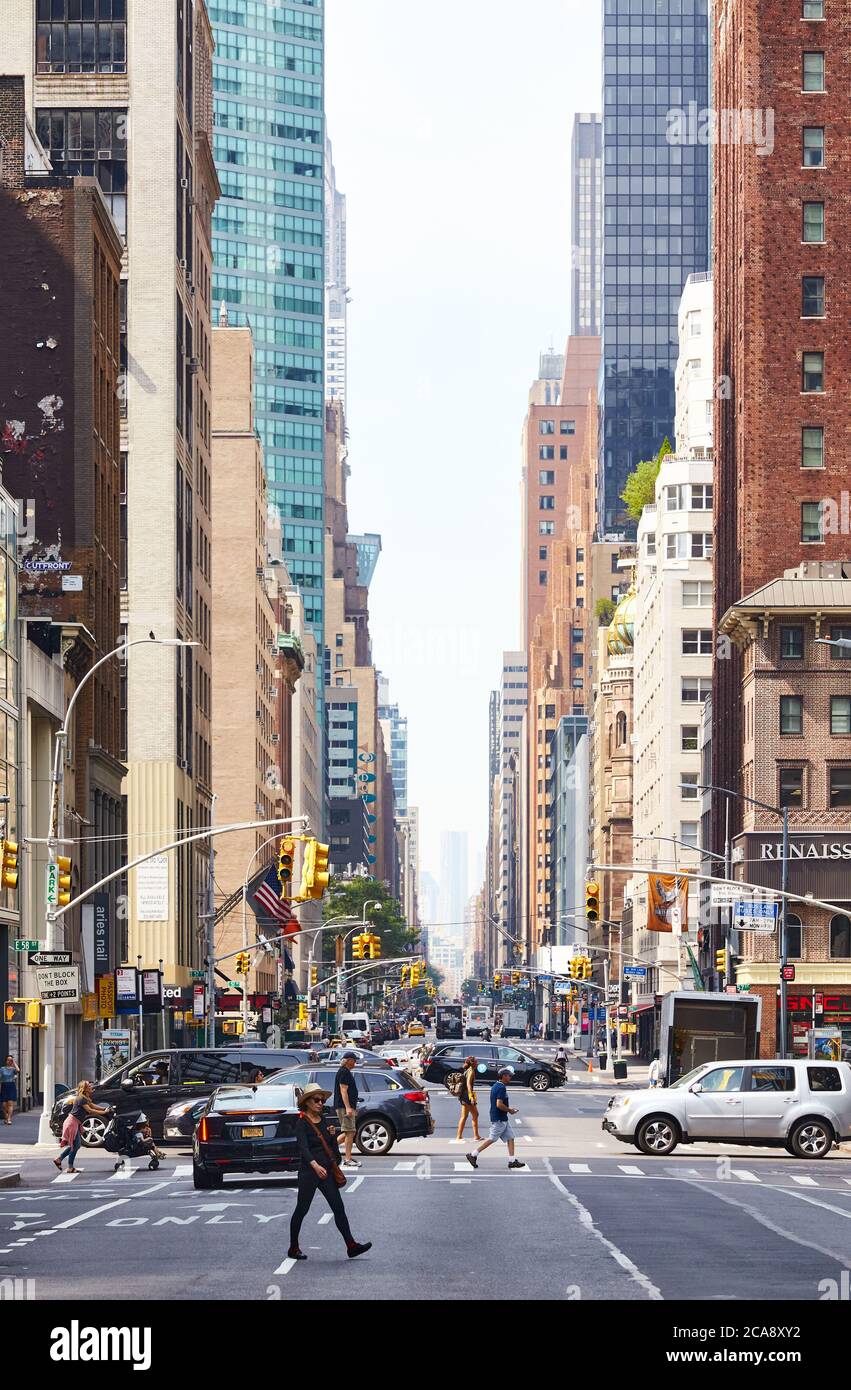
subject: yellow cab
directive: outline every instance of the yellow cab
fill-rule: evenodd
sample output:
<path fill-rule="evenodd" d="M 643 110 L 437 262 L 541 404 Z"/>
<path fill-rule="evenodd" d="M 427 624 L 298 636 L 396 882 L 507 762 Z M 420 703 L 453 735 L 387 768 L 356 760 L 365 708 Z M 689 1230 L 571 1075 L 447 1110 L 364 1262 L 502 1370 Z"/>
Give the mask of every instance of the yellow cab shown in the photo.
<path fill-rule="evenodd" d="M 407 1033 L 407 1037 L 425 1037 L 425 1030 L 421 1020 L 413 1020 L 408 1024 Z"/>

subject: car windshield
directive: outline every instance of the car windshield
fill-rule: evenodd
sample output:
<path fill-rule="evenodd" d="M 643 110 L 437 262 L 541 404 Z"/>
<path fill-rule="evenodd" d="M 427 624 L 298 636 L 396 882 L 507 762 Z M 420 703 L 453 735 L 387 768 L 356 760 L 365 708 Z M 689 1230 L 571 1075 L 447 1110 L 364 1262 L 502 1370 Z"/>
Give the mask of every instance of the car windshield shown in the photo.
<path fill-rule="evenodd" d="M 687 1073 L 676 1081 L 672 1083 L 670 1089 L 682 1088 L 687 1087 L 705 1073 L 709 1064 L 704 1064 Z"/>
<path fill-rule="evenodd" d="M 261 1090 L 250 1087 L 235 1087 L 218 1090 L 210 1108 L 218 1112 L 255 1110 L 259 1113 L 273 1109 L 298 1109 L 294 1085 L 271 1085 L 264 1083 Z"/>

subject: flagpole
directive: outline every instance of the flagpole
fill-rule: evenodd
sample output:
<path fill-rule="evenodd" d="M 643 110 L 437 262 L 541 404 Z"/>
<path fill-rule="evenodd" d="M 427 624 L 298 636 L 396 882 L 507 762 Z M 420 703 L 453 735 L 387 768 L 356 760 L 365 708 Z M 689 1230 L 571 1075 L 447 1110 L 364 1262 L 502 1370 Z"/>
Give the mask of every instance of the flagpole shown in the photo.
<path fill-rule="evenodd" d="M 242 951 L 248 951 L 248 945 L 247 902 L 250 870 L 258 854 L 270 844 L 279 839 L 281 832 L 277 832 L 265 840 L 255 849 L 246 866 L 243 880 L 242 925 Z M 248 1029 L 248 975 L 243 982 L 242 1016 L 244 1036 Z"/>

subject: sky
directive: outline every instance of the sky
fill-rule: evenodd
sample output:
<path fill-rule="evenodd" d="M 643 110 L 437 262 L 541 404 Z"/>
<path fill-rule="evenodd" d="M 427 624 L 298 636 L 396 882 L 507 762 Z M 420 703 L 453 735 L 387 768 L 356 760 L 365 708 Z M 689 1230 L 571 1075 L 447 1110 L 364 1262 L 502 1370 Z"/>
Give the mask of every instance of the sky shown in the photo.
<path fill-rule="evenodd" d="M 570 142 L 574 112 L 600 110 L 600 4 L 587 0 L 327 0 L 326 108 L 339 190 L 347 196 L 348 281 L 350 286 L 347 424 L 350 432 L 349 520 L 352 532 L 379 531 L 384 545 L 369 595 L 374 661 L 390 681 L 391 697 L 409 719 L 409 804 L 420 807 L 421 865 L 439 879 L 440 835 L 448 829 L 469 832 L 471 892 L 477 890 L 487 833 L 488 699 L 500 680 L 501 654 L 519 643 L 521 428 L 542 350 L 563 351 L 569 330 Z"/>

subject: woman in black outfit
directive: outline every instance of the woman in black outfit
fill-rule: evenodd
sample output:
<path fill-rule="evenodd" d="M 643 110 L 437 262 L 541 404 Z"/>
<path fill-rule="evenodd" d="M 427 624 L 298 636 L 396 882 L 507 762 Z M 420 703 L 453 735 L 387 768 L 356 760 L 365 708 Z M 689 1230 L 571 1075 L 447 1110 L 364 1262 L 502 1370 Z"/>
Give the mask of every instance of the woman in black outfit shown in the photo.
<path fill-rule="evenodd" d="M 317 1190 L 321 1191 L 333 1213 L 336 1226 L 345 1241 L 349 1258 L 354 1258 L 371 1249 L 371 1242 L 357 1243 L 352 1236 L 339 1188 L 336 1183 L 332 1169 L 339 1166 L 340 1154 L 336 1135 L 332 1133 L 323 1114 L 323 1103 L 332 1094 L 313 1083 L 304 1088 L 299 1102 L 300 1114 L 295 1127 L 300 1159 L 297 1203 L 291 1220 L 289 1258 L 302 1261 L 308 1257 L 299 1249 L 299 1236 L 302 1223 L 310 1208 Z"/>

